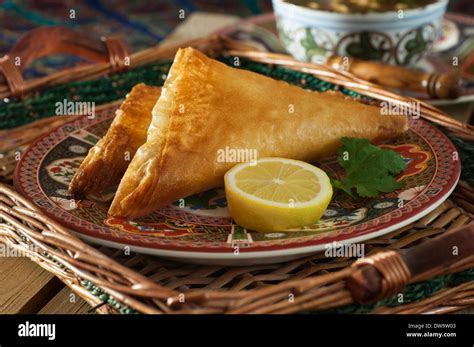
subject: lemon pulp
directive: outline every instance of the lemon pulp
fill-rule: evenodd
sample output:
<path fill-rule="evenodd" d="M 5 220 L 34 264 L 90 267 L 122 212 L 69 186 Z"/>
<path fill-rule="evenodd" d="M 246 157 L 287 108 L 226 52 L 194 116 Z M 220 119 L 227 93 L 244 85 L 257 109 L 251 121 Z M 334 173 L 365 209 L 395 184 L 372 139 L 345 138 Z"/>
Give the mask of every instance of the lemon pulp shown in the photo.
<path fill-rule="evenodd" d="M 225 187 L 229 210 L 236 223 L 246 228 L 257 231 L 265 232 L 285 230 L 315 223 L 319 220 L 326 209 L 332 197 L 332 189 L 329 178 L 324 171 L 312 165 L 301 161 L 282 158 L 261 158 L 255 162 L 238 164 L 225 174 Z"/>

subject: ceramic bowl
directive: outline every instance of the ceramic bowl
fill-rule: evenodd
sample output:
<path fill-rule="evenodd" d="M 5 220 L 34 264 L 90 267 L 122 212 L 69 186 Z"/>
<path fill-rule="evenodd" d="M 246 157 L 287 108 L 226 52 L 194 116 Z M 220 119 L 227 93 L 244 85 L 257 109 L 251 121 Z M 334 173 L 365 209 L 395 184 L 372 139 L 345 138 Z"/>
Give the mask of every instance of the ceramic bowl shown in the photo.
<path fill-rule="evenodd" d="M 413 65 L 431 50 L 434 42 L 440 32 L 443 17 L 449 0 L 439 0 L 432 4 L 414 9 L 394 11 L 345 14 L 312 9 L 296 5 L 279 0 L 272 0 L 279 35 L 288 52 L 300 61 L 324 62 L 325 58 L 332 55 L 347 56 L 368 60 L 375 60 L 396 65 Z"/>

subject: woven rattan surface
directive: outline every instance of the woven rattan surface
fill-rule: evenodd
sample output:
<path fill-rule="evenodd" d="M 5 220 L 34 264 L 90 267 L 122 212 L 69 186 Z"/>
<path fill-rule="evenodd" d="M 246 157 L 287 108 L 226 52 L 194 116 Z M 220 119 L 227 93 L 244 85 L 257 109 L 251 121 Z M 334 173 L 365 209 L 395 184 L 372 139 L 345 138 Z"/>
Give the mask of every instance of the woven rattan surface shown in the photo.
<path fill-rule="evenodd" d="M 240 313 L 286 313 L 333 309 L 342 307 L 341 312 L 413 313 L 430 312 L 452 312 L 474 304 L 473 273 L 472 269 L 446 275 L 436 278 L 435 288 L 430 288 L 430 281 L 409 286 L 403 291 L 404 300 L 388 298 L 375 304 L 345 306 L 353 303 L 352 299 L 345 286 L 345 280 L 351 272 L 350 266 L 354 259 L 342 258 L 327 258 L 321 254 L 281 264 L 232 267 L 190 265 L 139 254 L 130 254 L 104 247 L 97 249 L 82 243 L 61 226 L 46 217 L 33 205 L 21 197 L 6 185 L 1 185 L 0 216 L 4 221 L 0 226 L 0 241 L 27 252 L 35 262 L 55 274 L 79 294 L 98 304 L 105 302 L 109 305 L 101 309 L 106 312 L 118 311 L 128 313 L 135 311 L 151 313 L 169 312 L 217 313 L 221 312 Z M 417 222 L 377 239 L 366 242 L 367 256 L 386 249 L 395 250 L 408 248 L 426 241 L 456 227 L 466 224 L 473 219 L 473 215 L 449 200 Z M 473 193 L 459 187 L 456 194 L 466 199 L 466 193 Z M 432 292 L 426 297 L 418 290 Z"/>
<path fill-rule="evenodd" d="M 239 267 L 203 266 L 178 263 L 173 261 L 101 247 L 96 248 L 82 242 L 59 224 L 43 215 L 36 206 L 24 199 L 8 185 L 0 185 L 0 242 L 23 251 L 35 262 L 56 275 L 89 302 L 100 306 L 100 312 L 189 313 L 288 313 L 314 311 L 396 313 L 450 312 L 474 305 L 474 270 L 472 261 L 440 271 L 398 290 L 397 294 L 370 304 L 355 304 L 345 282 L 355 270 L 351 266 L 355 259 L 343 258 L 328 258 L 321 254 L 281 264 L 262 265 Z M 382 237 L 365 243 L 366 256 L 382 251 L 407 249 L 421 244 L 471 221 L 474 213 L 474 192 L 468 183 L 462 181 L 451 198 L 419 221 Z M 266 56 L 247 54 L 248 59 L 291 67 L 299 72 L 291 74 L 269 67 L 259 72 L 274 76 L 279 73 L 298 81 L 305 76 L 304 83 L 314 83 L 317 90 L 328 86 L 323 83 L 341 82 L 341 86 L 347 85 L 359 92 L 365 88 L 365 84 L 349 75 L 337 73 L 331 70 L 303 65 L 296 66 L 285 57 L 270 55 Z M 1 181 L 11 182 L 11 173 L 20 152 L 35 136 L 63 122 L 52 117 L 14 130 L 3 131 L 2 135 L 9 134 L 1 166 Z M 424 104 L 425 118 L 446 127 L 464 139 L 472 139 L 472 130 L 450 120 L 436 109 Z M 138 57 L 146 63 L 158 58 L 162 51 L 158 49 L 140 53 Z M 393 98 L 393 94 L 369 86 L 371 96 Z M 325 82 L 310 79 L 303 72 L 329 74 Z M 70 92 L 78 86 L 65 85 L 63 91 Z M 460 150 L 464 169 L 468 163 Z M 95 87 L 107 82 L 100 79 Z M 104 98 L 107 103 L 115 98 Z M 472 179 L 472 173 L 463 179 Z M 125 84 L 121 84 L 121 89 L 127 89 Z M 167 50 L 162 52 L 169 55 L 171 50 Z"/>

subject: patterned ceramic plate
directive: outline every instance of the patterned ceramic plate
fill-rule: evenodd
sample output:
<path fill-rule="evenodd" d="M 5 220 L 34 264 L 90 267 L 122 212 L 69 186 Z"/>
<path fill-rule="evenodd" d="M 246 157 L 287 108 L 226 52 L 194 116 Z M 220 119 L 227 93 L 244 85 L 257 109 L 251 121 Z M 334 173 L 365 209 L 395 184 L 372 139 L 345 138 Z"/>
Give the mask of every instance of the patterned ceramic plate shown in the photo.
<path fill-rule="evenodd" d="M 15 173 L 15 185 L 18 190 L 41 208 L 44 212 L 92 242 L 120 248 L 128 247 L 134 251 L 200 263 L 239 264 L 274 262 L 300 257 L 324 249 L 333 242 L 359 242 L 382 235 L 408 224 L 427 214 L 445 200 L 456 186 L 460 173 L 460 165 L 455 147 L 440 131 L 421 120 L 412 120 L 410 129 L 403 138 L 383 146 L 399 152 L 408 164 L 407 168 L 397 179 L 405 181 L 405 187 L 401 190 L 371 199 L 354 201 L 345 194 L 337 193 L 320 222 L 296 230 L 267 233 L 253 232 L 233 224 L 226 207 L 226 201 L 223 189 L 217 189 L 187 198 L 145 217 L 130 221 L 114 218 L 108 218 L 106 212 L 114 193 L 113 189 L 100 195 L 89 195 L 80 201 L 75 199 L 67 192 L 67 187 L 74 173 L 89 150 L 107 130 L 115 112 L 114 107 L 99 112 L 93 120 L 85 117 L 62 126 L 36 142 L 24 153 Z M 331 175 L 338 178 L 342 170 L 337 163 L 336 157 L 317 164 Z"/>

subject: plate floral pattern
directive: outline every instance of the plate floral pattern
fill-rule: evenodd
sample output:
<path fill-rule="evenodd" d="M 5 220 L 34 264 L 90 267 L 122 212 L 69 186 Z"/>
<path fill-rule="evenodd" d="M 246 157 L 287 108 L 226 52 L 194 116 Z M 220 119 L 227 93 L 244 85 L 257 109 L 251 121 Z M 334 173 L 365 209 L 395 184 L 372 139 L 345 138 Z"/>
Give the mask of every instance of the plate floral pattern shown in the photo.
<path fill-rule="evenodd" d="M 211 256 L 216 259 L 229 257 L 238 245 L 240 254 L 256 258 L 265 253 L 277 251 L 295 254 L 324 249 L 324 245 L 336 241 L 359 241 L 377 236 L 400 227 L 425 214 L 445 200 L 456 184 L 460 173 L 460 164 L 455 147 L 439 130 L 421 120 L 411 120 L 410 129 L 404 136 L 396 141 L 380 146 L 392 149 L 401 154 L 408 164 L 407 169 L 397 177 L 406 184 L 403 189 L 371 199 L 353 200 L 345 194 L 337 192 L 320 222 L 297 229 L 270 233 L 259 233 L 244 229 L 234 224 L 227 210 L 224 191 L 220 188 L 182 199 L 150 215 L 131 221 L 108 217 L 107 210 L 114 194 L 114 189 L 109 189 L 98 195 L 87 195 L 80 198 L 69 195 L 67 188 L 72 176 L 89 150 L 105 132 L 113 118 L 115 109 L 111 108 L 99 111 L 94 119 L 83 118 L 67 124 L 38 140 L 24 153 L 15 173 L 15 187 L 46 213 L 66 226 L 99 242 L 108 241 L 124 246 L 136 246 L 148 253 L 189 258 L 198 253 L 202 257 Z M 331 176 L 339 178 L 343 171 L 334 157 L 317 164 Z"/>

